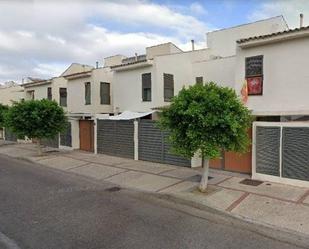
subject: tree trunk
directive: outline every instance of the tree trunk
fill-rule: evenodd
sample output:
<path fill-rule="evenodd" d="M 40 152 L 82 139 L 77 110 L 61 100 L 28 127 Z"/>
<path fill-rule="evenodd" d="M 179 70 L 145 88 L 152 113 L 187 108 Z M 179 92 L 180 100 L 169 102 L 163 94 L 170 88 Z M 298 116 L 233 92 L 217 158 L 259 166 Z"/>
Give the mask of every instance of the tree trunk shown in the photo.
<path fill-rule="evenodd" d="M 205 159 L 203 155 L 202 160 L 202 164 L 203 170 L 202 177 L 199 187 L 200 192 L 206 192 L 207 190 L 208 179 L 209 171 L 209 159 L 207 158 Z"/>
<path fill-rule="evenodd" d="M 41 143 L 41 139 L 37 139 L 37 146 L 38 152 L 38 156 L 42 156 L 42 150 Z"/>

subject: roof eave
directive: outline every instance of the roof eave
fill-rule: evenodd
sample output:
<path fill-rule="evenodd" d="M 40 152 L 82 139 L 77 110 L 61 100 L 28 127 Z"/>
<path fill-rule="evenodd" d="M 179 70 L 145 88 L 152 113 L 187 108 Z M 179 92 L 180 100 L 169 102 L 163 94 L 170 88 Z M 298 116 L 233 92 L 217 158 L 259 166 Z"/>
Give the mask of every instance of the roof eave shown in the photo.
<path fill-rule="evenodd" d="M 307 30 L 298 31 L 298 32 L 285 33 L 271 36 L 267 37 L 248 38 L 246 41 L 246 39 L 242 40 L 238 40 L 237 43 L 240 48 L 244 48 L 257 46 L 279 42 L 291 40 L 301 38 L 308 37 L 309 35 L 309 29 L 305 29 Z"/>

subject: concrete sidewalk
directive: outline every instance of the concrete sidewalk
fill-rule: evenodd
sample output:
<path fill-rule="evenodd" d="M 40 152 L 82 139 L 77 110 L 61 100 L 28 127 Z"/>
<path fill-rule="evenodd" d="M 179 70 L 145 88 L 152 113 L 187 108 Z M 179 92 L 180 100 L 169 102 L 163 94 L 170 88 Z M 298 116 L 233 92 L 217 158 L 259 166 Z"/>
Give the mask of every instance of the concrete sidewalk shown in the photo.
<path fill-rule="evenodd" d="M 293 232 L 298 232 L 309 235 L 309 189 L 274 183 L 266 182 L 257 183 L 257 186 L 247 185 L 240 182 L 250 176 L 213 170 L 210 171 L 209 190 L 207 194 L 200 193 L 196 190 L 200 177 L 200 170 L 179 167 L 142 161 L 137 161 L 104 155 L 98 155 L 77 151 L 62 151 L 51 149 L 47 150 L 44 156 L 36 157 L 36 149 L 33 144 L 15 144 L 0 147 L 0 153 L 12 157 L 25 159 L 46 166 L 100 180 L 109 181 L 122 187 L 135 189 L 148 192 L 153 192 L 172 199 L 184 202 L 191 205 L 199 207 L 207 206 L 253 222 L 276 227 Z"/>

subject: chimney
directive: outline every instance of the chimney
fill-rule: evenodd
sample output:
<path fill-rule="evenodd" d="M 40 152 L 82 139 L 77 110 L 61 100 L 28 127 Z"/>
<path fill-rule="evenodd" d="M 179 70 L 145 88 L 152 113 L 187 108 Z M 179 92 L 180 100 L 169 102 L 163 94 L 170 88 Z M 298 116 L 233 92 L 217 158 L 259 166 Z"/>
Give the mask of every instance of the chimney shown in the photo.
<path fill-rule="evenodd" d="M 192 51 L 196 50 L 195 49 L 194 44 L 195 46 L 194 41 L 192 38 L 191 43 L 192 47 Z"/>
<path fill-rule="evenodd" d="M 301 12 L 300 17 L 300 28 L 304 27 L 303 26 L 303 20 L 304 16 Z"/>
<path fill-rule="evenodd" d="M 99 62 L 97 61 L 96 61 L 96 68 L 97 70 L 99 66 Z"/>
<path fill-rule="evenodd" d="M 135 53 L 135 61 L 138 61 L 138 55 L 139 54 Z"/>

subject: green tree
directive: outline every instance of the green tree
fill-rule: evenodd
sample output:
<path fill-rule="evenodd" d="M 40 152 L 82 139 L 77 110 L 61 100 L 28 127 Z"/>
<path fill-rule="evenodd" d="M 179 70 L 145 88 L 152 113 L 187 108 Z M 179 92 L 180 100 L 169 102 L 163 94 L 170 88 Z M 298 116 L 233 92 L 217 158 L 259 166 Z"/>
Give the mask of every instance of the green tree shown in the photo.
<path fill-rule="evenodd" d="M 0 128 L 4 127 L 4 118 L 5 114 L 8 110 L 8 106 L 6 105 L 4 105 L 0 103 Z"/>
<path fill-rule="evenodd" d="M 64 131 L 67 126 L 67 118 L 62 107 L 61 107 L 54 101 L 45 99 L 41 100 L 32 100 L 16 102 L 9 109 L 6 114 L 5 121 L 6 128 L 7 127 L 19 137 L 27 136 L 29 138 L 36 139 L 38 146 L 38 154 L 42 155 L 41 142 L 42 139 L 51 139 L 55 137 L 60 132 Z"/>
<path fill-rule="evenodd" d="M 169 139 L 172 145 L 172 149 L 178 154 L 190 158 L 197 153 L 201 156 L 202 160 L 203 172 L 199 188 L 201 192 L 205 192 L 207 188 L 209 165 L 209 160 L 220 157 L 222 149 L 228 151 L 243 152 L 247 151 L 250 143 L 247 131 L 251 124 L 251 117 L 250 112 L 242 103 L 233 89 L 219 86 L 212 81 L 204 85 L 197 84 L 186 89 L 184 88 L 173 98 L 169 107 L 163 108 L 158 122 L 161 129 L 169 131 Z"/>

